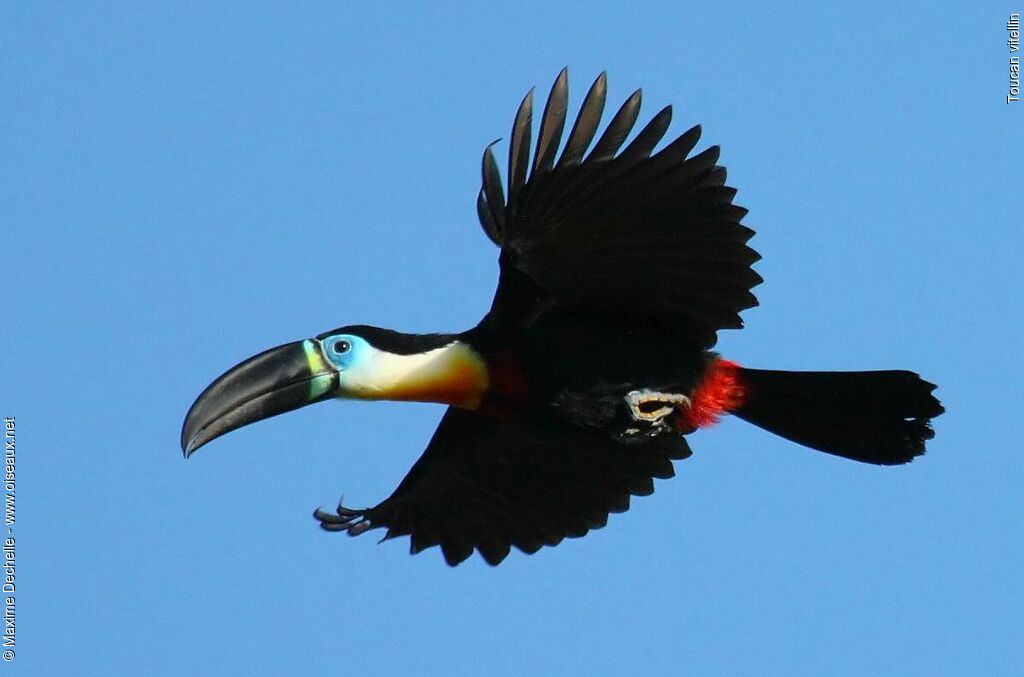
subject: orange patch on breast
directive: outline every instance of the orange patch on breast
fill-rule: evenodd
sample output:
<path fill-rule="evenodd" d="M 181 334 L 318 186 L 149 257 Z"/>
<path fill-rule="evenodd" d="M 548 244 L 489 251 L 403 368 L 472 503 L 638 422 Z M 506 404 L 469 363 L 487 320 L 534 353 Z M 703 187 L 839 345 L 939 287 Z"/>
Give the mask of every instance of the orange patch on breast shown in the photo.
<path fill-rule="evenodd" d="M 380 393 L 386 399 L 410 401 L 435 402 L 471 409 L 478 407 L 490 384 L 488 370 L 483 362 L 473 350 L 462 344 L 455 344 L 444 349 L 433 359 L 409 370 Z"/>
<path fill-rule="evenodd" d="M 387 399 L 428 402 L 437 402 L 470 409 L 476 408 L 487 388 L 488 382 L 486 370 L 468 363 L 458 362 L 422 378 L 411 378 L 387 391 Z"/>

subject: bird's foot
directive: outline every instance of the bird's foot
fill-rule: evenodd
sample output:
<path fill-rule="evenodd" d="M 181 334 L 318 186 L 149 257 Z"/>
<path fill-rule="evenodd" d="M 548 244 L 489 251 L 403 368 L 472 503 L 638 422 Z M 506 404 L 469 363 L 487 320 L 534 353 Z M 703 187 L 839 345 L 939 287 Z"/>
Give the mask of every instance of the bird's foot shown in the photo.
<path fill-rule="evenodd" d="M 691 402 L 690 398 L 680 394 L 658 392 L 644 389 L 646 390 L 635 390 L 628 393 L 625 398 L 634 420 L 654 424 L 659 423 L 674 411 L 681 405 L 689 406 Z"/>
<path fill-rule="evenodd" d="M 372 525 L 367 516 L 367 510 L 356 510 L 344 507 L 339 501 L 335 514 L 318 508 L 314 511 L 313 515 L 320 523 L 322 529 L 334 532 L 347 531 L 350 536 L 357 536 L 370 529 Z"/>

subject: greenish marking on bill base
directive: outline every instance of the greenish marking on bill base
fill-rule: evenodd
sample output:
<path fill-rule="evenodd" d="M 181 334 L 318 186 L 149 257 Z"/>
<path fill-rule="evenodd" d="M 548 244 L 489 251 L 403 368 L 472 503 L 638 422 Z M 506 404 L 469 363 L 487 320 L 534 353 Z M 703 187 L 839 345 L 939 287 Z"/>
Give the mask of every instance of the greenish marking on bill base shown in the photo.
<path fill-rule="evenodd" d="M 313 340 L 303 340 L 303 347 L 311 373 L 319 375 L 313 377 L 310 381 L 310 400 L 318 398 L 324 394 L 330 389 L 333 378 L 332 374 L 333 369 L 326 364 L 317 346 L 317 342 Z"/>

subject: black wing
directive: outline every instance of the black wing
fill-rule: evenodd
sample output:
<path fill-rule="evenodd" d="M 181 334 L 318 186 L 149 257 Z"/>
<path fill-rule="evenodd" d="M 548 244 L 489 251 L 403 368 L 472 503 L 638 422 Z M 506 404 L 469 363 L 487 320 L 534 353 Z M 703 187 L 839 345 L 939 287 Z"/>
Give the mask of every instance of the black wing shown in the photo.
<path fill-rule="evenodd" d="M 761 257 L 745 244 L 754 232 L 739 223 L 747 210 L 732 204 L 736 189 L 725 186 L 726 170 L 716 164 L 720 150 L 715 146 L 687 159 L 700 137 L 700 126 L 693 127 L 654 155 L 650 155 L 669 127 L 671 106 L 660 111 L 623 151 L 618 152 L 638 117 L 641 95 L 639 89 L 625 101 L 585 160 L 605 106 L 606 78 L 603 73 L 589 90 L 560 157 L 555 161 L 566 119 L 567 73 L 564 69 L 555 81 L 543 115 L 533 159 L 530 164 L 532 92 L 523 100 L 516 117 L 510 144 L 507 203 L 495 159 L 489 146 L 483 156 L 483 183 L 477 202 L 479 219 L 489 238 L 502 248 L 501 277 L 491 313 L 501 323 L 522 326 L 552 306 L 661 323 L 686 332 L 710 348 L 719 329 L 742 327 L 739 312 L 758 304 L 750 290 L 763 280 L 749 266 Z"/>
<path fill-rule="evenodd" d="M 516 420 L 485 417 L 460 409 L 449 407 L 425 452 L 391 496 L 374 508 L 353 511 L 340 506 L 336 515 L 319 510 L 315 514 L 325 529 L 356 535 L 375 528 L 387 528 L 385 539 L 409 534 L 412 554 L 439 544 L 448 563 L 454 566 L 469 557 L 476 548 L 492 566 L 501 562 L 513 546 L 530 555 L 545 545 L 554 546 L 565 537 L 579 537 L 606 524 L 609 513 L 628 510 L 630 495 L 647 495 L 653 493 L 653 478 L 669 478 L 675 474 L 671 460 L 687 458 L 691 452 L 682 436 L 657 439 L 642 445 L 622 445 L 604 433 L 544 420 Z"/>

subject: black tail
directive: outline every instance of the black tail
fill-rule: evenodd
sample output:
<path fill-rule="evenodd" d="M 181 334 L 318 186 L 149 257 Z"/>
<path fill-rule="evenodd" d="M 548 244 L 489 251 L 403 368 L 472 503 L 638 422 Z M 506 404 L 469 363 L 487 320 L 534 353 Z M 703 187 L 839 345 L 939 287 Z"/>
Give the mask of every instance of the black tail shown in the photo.
<path fill-rule="evenodd" d="M 739 375 L 746 394 L 742 405 L 732 413 L 759 427 L 806 446 L 857 461 L 885 465 L 905 464 L 925 452 L 925 441 L 934 437 L 929 420 L 943 413 L 944 409 L 931 393 L 936 387 L 909 371 L 833 372 L 802 372 L 774 371 L 740 368 Z"/>

